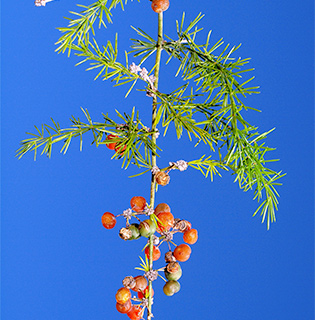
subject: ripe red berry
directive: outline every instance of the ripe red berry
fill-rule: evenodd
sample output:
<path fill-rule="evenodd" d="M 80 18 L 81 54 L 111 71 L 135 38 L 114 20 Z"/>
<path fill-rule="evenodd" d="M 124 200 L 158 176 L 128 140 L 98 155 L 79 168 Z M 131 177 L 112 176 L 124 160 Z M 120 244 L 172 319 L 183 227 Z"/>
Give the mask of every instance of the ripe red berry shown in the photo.
<path fill-rule="evenodd" d="M 157 227 L 157 232 L 161 233 L 161 232 L 170 230 L 174 225 L 174 219 L 173 215 L 169 212 L 162 212 L 157 215 L 158 220 L 157 221 L 158 226 Z"/>
<path fill-rule="evenodd" d="M 145 289 L 148 285 L 147 279 L 143 276 L 138 276 L 133 279 L 137 282 L 136 283 L 135 286 L 131 289 L 137 292 L 142 291 L 146 290 Z"/>
<path fill-rule="evenodd" d="M 140 320 L 142 317 L 142 308 L 139 306 L 135 306 L 133 305 L 129 312 L 128 311 L 127 316 L 132 320 Z"/>
<path fill-rule="evenodd" d="M 116 224 L 116 220 L 115 216 L 111 213 L 107 212 L 105 212 L 102 217 L 102 222 L 103 226 L 107 229 L 113 229 Z"/>
<path fill-rule="evenodd" d="M 118 290 L 115 296 L 117 303 L 121 304 L 125 304 L 131 298 L 131 294 L 130 290 L 124 287 L 123 287 L 119 289 Z"/>
<path fill-rule="evenodd" d="M 126 145 L 122 145 L 120 144 L 119 146 L 118 142 L 115 147 L 115 152 L 119 154 L 119 155 L 123 155 L 127 147 Z"/>
<path fill-rule="evenodd" d="M 132 306 L 131 300 L 128 300 L 126 303 L 122 304 L 116 303 L 116 307 L 117 311 L 121 313 L 125 313 L 129 312 Z"/>
<path fill-rule="evenodd" d="M 151 6 L 154 12 L 159 13 L 160 13 L 167 10 L 169 7 L 169 0 L 152 0 L 152 2 Z"/>
<path fill-rule="evenodd" d="M 176 259 L 177 260 L 183 262 L 188 260 L 190 256 L 191 252 L 191 248 L 187 245 L 186 244 L 182 244 L 178 246 L 177 246 L 174 251 L 173 254 Z"/>
<path fill-rule="evenodd" d="M 114 143 L 108 143 L 106 144 L 107 148 L 109 148 L 111 150 L 115 150 L 115 149 L 117 142 L 112 142 Z M 106 139 L 105 140 L 105 141 L 109 141 L 113 139 L 117 139 L 118 137 L 118 136 L 111 134 L 109 135 L 108 135 Z"/>
<path fill-rule="evenodd" d="M 193 244 L 197 242 L 198 238 L 198 233 L 196 229 L 189 229 L 191 230 L 187 230 L 183 235 L 183 238 L 184 242 L 185 242 L 189 244 Z"/>
<path fill-rule="evenodd" d="M 165 203 L 161 203 L 157 205 L 154 212 L 156 216 L 157 215 L 161 212 L 171 212 L 171 210 L 169 206 L 170 205 L 168 205 Z"/>
<path fill-rule="evenodd" d="M 144 197 L 140 196 L 135 196 L 130 200 L 130 204 L 133 211 L 139 212 L 143 211 L 146 205 L 146 201 Z"/>
<path fill-rule="evenodd" d="M 153 247 L 152 260 L 155 261 L 159 259 L 161 254 L 160 249 L 158 247 L 154 246 Z M 145 253 L 148 259 L 149 259 L 149 247 L 148 245 L 145 249 Z"/>
<path fill-rule="evenodd" d="M 138 293 L 138 297 L 139 299 L 148 298 L 149 294 L 149 288 L 148 286 L 144 289 L 146 290 L 140 291 Z M 153 287 L 151 291 L 152 297 L 154 296 L 154 292 Z"/>

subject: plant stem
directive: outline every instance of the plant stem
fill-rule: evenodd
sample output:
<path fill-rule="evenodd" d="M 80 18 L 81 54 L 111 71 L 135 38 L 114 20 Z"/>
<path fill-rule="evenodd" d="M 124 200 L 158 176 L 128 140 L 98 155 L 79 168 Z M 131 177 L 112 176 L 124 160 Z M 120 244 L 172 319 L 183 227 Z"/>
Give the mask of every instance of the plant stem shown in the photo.
<path fill-rule="evenodd" d="M 154 85 L 157 90 L 158 88 L 158 84 L 160 64 L 162 47 L 163 35 L 163 13 L 158 13 L 158 33 L 157 46 L 155 66 L 155 74 L 154 72 L 155 80 Z M 157 96 L 153 97 L 152 110 L 152 132 L 156 131 L 156 125 L 157 103 Z M 152 317 L 152 281 L 149 281 L 149 288 L 148 309 L 147 320 L 150 320 Z M 153 174 L 151 176 L 150 203 L 151 208 L 154 208 L 155 194 L 155 178 Z M 154 269 L 153 268 L 153 261 L 152 257 L 153 253 L 153 234 L 149 240 L 149 260 L 150 270 Z M 152 167 L 156 166 L 156 146 L 152 151 Z M 156 137 L 155 133 L 152 133 L 152 142 L 155 147 L 156 144 Z"/>

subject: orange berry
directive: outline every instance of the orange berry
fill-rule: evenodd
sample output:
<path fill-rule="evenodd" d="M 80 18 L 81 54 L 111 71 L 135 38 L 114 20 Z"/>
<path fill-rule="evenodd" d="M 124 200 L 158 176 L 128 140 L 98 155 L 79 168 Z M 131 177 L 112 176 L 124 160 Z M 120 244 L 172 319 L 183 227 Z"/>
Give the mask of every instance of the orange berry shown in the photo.
<path fill-rule="evenodd" d="M 157 215 L 158 220 L 157 221 L 158 226 L 157 227 L 157 232 L 161 233 L 161 232 L 170 230 L 174 225 L 174 219 L 173 215 L 169 212 L 162 212 Z"/>
<path fill-rule="evenodd" d="M 170 205 L 168 205 L 165 203 L 161 203 L 157 205 L 154 212 L 156 216 L 157 215 L 161 212 L 171 212 L 171 210 L 169 206 Z"/>
<path fill-rule="evenodd" d="M 133 211 L 139 212 L 143 211 L 146 205 L 146 201 L 144 197 L 140 196 L 135 196 L 130 200 L 130 204 Z"/>
<path fill-rule="evenodd" d="M 170 179 L 170 177 L 167 173 L 163 171 L 159 171 L 159 172 L 155 174 L 155 179 L 157 183 L 158 184 L 164 186 L 165 186 L 169 183 Z"/>
<path fill-rule="evenodd" d="M 143 276 L 138 276 L 133 279 L 136 281 L 136 282 L 135 286 L 131 289 L 137 292 L 145 290 L 145 289 L 148 285 L 147 279 Z"/>
<path fill-rule="evenodd" d="M 160 249 L 158 247 L 154 246 L 153 247 L 152 260 L 155 261 L 159 259 L 161 254 Z M 145 249 L 145 253 L 148 259 L 149 259 L 149 247 L 148 245 Z"/>
<path fill-rule="evenodd" d="M 140 320 L 142 317 L 142 308 L 139 306 L 135 306 L 133 305 L 129 312 L 128 311 L 127 316 L 132 320 Z"/>
<path fill-rule="evenodd" d="M 119 289 L 118 290 L 115 296 L 117 303 L 121 304 L 125 304 L 131 298 L 131 294 L 130 290 L 124 287 L 123 287 Z"/>
<path fill-rule="evenodd" d="M 167 10 L 169 7 L 169 0 L 152 0 L 152 2 L 151 6 L 154 12 L 159 13 L 160 13 Z"/>
<path fill-rule="evenodd" d="M 115 150 L 115 149 L 117 142 L 112 142 L 114 143 L 110 143 L 106 144 L 107 148 L 109 148 L 111 150 Z M 109 134 L 105 140 L 106 141 L 107 141 L 118 138 L 118 136 L 116 135 L 110 134 L 110 136 Z"/>
<path fill-rule="evenodd" d="M 198 238 L 198 233 L 196 229 L 191 229 L 184 232 L 183 237 L 184 242 L 188 243 L 189 244 L 193 244 L 197 242 Z"/>
<path fill-rule="evenodd" d="M 121 313 L 125 313 L 129 312 L 132 306 L 131 300 L 128 300 L 126 303 L 122 304 L 116 303 L 116 307 L 117 311 Z"/>
<path fill-rule="evenodd" d="M 114 228 L 115 224 L 116 224 L 116 220 L 115 216 L 111 213 L 107 212 L 105 212 L 102 217 L 102 222 L 103 226 L 107 229 L 111 229 Z"/>
<path fill-rule="evenodd" d="M 139 299 L 148 298 L 149 294 L 149 288 L 148 286 L 144 289 L 146 290 L 140 291 L 138 293 L 138 297 Z M 151 294 L 152 292 L 152 298 L 154 295 L 154 291 L 152 287 Z"/>
<path fill-rule="evenodd" d="M 190 256 L 191 252 L 191 248 L 187 245 L 186 244 L 182 244 L 178 246 L 177 246 L 174 251 L 173 254 L 176 259 L 177 260 L 183 262 L 188 260 Z"/>

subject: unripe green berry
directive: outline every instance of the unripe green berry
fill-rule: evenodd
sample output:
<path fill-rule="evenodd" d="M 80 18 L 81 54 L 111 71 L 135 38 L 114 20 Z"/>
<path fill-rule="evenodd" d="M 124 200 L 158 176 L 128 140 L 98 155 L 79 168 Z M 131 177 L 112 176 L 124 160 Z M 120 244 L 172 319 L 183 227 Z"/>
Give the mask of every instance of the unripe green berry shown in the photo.
<path fill-rule="evenodd" d="M 179 282 L 173 280 L 166 282 L 166 283 L 163 288 L 163 293 L 164 291 L 165 295 L 170 296 L 174 295 L 176 293 L 180 290 L 180 286 Z"/>
<path fill-rule="evenodd" d="M 166 267 L 164 272 L 167 280 L 179 280 L 182 275 L 182 270 L 178 262 L 170 262 Z"/>
<path fill-rule="evenodd" d="M 129 227 L 129 228 L 132 232 L 132 235 L 130 239 L 128 240 L 132 240 L 137 239 L 141 237 L 139 229 L 139 224 L 135 223 L 133 225 L 132 223 Z"/>
<path fill-rule="evenodd" d="M 156 230 L 156 226 L 154 222 L 155 221 L 149 220 L 151 219 L 146 219 L 140 223 L 139 229 L 141 236 L 145 237 L 149 237 L 154 234 Z"/>
<path fill-rule="evenodd" d="M 139 224 L 137 224 L 135 223 L 125 228 L 121 228 L 119 234 L 120 237 L 124 240 L 132 240 L 137 239 L 140 237 Z"/>

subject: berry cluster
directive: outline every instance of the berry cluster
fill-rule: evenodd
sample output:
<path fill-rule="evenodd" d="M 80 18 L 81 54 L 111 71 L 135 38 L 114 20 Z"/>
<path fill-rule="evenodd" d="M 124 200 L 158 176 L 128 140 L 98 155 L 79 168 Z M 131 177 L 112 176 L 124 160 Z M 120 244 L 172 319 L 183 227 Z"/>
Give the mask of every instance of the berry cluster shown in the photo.
<path fill-rule="evenodd" d="M 115 227 L 116 223 L 116 217 L 123 216 L 126 220 L 126 227 L 121 228 L 118 235 L 124 240 L 135 240 L 141 237 L 148 238 L 152 236 L 153 245 L 152 252 L 152 261 L 158 261 L 161 255 L 160 247 L 162 243 L 167 243 L 169 249 L 165 254 L 165 258 L 166 266 L 153 271 L 148 264 L 143 266 L 145 273 L 136 277 L 130 276 L 125 277 L 123 281 L 123 287 L 118 290 L 116 294 L 116 309 L 121 313 L 126 313 L 131 320 L 140 320 L 143 316 L 145 309 L 148 305 L 149 291 L 148 281 L 154 281 L 159 275 L 159 271 L 164 271 L 164 275 L 166 279 L 163 291 L 167 296 L 171 296 L 180 290 L 180 285 L 178 281 L 182 275 L 182 270 L 179 262 L 183 262 L 188 260 L 192 252 L 189 245 L 196 243 L 198 236 L 197 230 L 192 228 L 191 223 L 185 220 L 174 218 L 170 208 L 166 203 L 159 203 L 154 210 L 148 206 L 144 197 L 138 196 L 134 196 L 130 202 L 131 207 L 123 211 L 123 213 L 116 216 L 109 212 L 105 212 L 102 217 L 102 224 L 107 229 L 111 229 Z M 173 237 L 175 233 L 182 233 L 184 243 L 177 245 L 173 242 Z M 143 249 L 148 262 L 150 255 L 150 247 L 148 242 Z M 136 218 L 139 222 L 130 224 L 131 218 Z M 137 292 L 137 296 L 131 297 L 131 290 Z M 137 216 L 146 215 L 146 219 L 142 220 Z M 176 247 L 173 251 L 171 248 L 171 243 Z M 151 287 L 151 298 L 154 293 Z M 131 301 L 139 303 L 135 306 Z M 158 235 L 154 235 L 157 231 Z"/>

